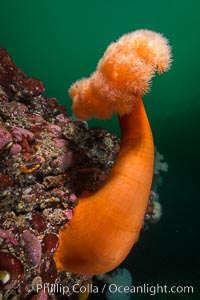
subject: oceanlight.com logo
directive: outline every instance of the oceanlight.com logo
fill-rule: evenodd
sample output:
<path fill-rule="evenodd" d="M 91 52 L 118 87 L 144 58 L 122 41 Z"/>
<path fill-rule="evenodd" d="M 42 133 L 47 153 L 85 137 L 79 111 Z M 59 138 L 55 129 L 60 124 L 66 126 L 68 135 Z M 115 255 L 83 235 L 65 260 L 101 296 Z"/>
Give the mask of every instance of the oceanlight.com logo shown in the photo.
<path fill-rule="evenodd" d="M 128 294 L 148 294 L 152 296 L 159 294 L 194 294 L 194 286 L 174 286 L 155 284 L 157 285 L 151 285 L 145 282 L 143 285 L 133 286 L 135 285 L 130 286 L 126 286 L 113 284 L 107 285 L 109 284 L 104 284 L 101 288 L 97 286 L 92 284 L 88 284 L 83 286 L 76 284 L 72 287 L 64 286 L 60 284 L 52 284 L 47 283 L 43 284 L 37 284 L 36 288 L 36 292 L 42 290 L 51 295 L 52 294 L 56 293 L 64 295 L 68 295 L 74 293 L 91 293 L 96 294 L 100 293 L 103 294 L 104 292 L 114 294 L 119 294 L 123 295 Z"/>
<path fill-rule="evenodd" d="M 144 283 L 146 284 L 135 286 L 117 286 L 116 284 L 112 284 L 108 286 L 108 291 L 111 293 L 120 293 L 143 294 L 148 294 L 152 296 L 153 296 L 160 293 L 163 294 L 193 294 L 194 292 L 194 287 L 192 286 L 172 286 L 156 284 L 157 285 L 151 285 L 147 283 Z"/>

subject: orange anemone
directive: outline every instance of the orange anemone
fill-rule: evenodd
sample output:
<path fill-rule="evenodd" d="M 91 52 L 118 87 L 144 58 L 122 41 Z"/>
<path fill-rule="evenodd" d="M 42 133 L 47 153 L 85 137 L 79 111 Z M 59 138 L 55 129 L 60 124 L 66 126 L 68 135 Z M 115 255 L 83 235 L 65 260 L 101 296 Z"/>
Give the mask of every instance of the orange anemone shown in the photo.
<path fill-rule="evenodd" d="M 154 159 L 154 145 L 151 130 L 141 97 L 148 90 L 150 81 L 156 70 L 160 73 L 166 71 L 170 65 L 170 48 L 167 41 L 161 34 L 146 30 L 139 30 L 123 36 L 115 43 L 111 44 L 98 64 L 97 69 L 90 77 L 74 83 L 70 89 L 70 94 L 73 100 L 73 108 L 75 113 L 79 118 L 86 119 L 93 117 L 105 118 L 110 117 L 114 113 L 118 114 L 122 137 L 120 151 L 116 161 L 107 179 L 101 189 L 91 195 L 79 197 L 79 205 L 75 208 L 73 219 L 59 232 L 59 246 L 53 258 L 60 272 L 65 270 L 80 274 L 98 274 L 107 272 L 118 266 L 126 257 L 137 240 L 142 226 L 152 180 Z"/>

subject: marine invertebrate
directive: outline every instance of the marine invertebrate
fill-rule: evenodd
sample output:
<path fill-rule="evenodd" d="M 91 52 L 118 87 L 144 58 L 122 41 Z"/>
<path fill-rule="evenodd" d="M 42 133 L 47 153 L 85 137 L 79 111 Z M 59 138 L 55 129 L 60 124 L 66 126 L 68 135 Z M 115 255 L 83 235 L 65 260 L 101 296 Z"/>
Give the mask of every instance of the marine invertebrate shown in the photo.
<path fill-rule="evenodd" d="M 74 216 L 70 222 L 59 234 L 59 246 L 54 256 L 55 261 L 59 270 L 67 270 L 81 274 L 98 274 L 107 272 L 113 269 L 123 261 L 138 238 L 147 206 L 153 173 L 154 157 L 154 148 L 151 130 L 142 101 L 141 96 L 148 91 L 150 80 L 155 72 L 161 73 L 168 70 L 171 61 L 170 54 L 170 48 L 166 39 L 160 34 L 146 30 L 140 30 L 123 36 L 115 43 L 111 44 L 98 64 L 97 69 L 90 77 L 74 83 L 70 89 L 70 94 L 72 98 L 74 112 L 79 118 L 86 119 L 93 117 L 108 118 L 114 113 L 118 114 L 122 137 L 121 148 L 116 161 L 108 177 L 101 188 L 93 194 L 79 197 L 79 204 L 75 209 Z"/>
<path fill-rule="evenodd" d="M 105 294 L 107 300 L 127 300 L 131 299 L 131 296 L 130 289 L 128 293 L 128 291 L 124 291 L 124 288 L 129 287 L 127 288 L 131 289 L 132 283 L 132 277 L 130 272 L 125 268 L 117 268 L 117 269 L 110 273 L 100 274 L 95 277 L 99 280 L 101 280 L 108 284 Z M 122 286 L 122 289 L 118 288 Z"/>
<path fill-rule="evenodd" d="M 148 230 L 150 224 L 155 224 L 161 219 L 162 215 L 162 207 L 160 202 L 159 201 L 159 197 L 158 193 L 157 193 L 152 190 L 151 191 L 149 197 L 149 199 L 147 209 L 145 214 L 143 228 L 144 230 Z"/>
<path fill-rule="evenodd" d="M 0 271 L 0 282 L 1 280 L 3 284 L 7 283 L 10 279 L 10 275 L 9 272 L 5 271 Z"/>
<path fill-rule="evenodd" d="M 155 146 L 154 157 L 154 168 L 153 177 L 150 194 L 149 195 L 149 199 L 147 209 L 145 215 L 143 227 L 144 231 L 145 230 L 149 229 L 149 225 L 157 223 L 161 218 L 163 213 L 162 210 L 162 206 L 159 200 L 159 195 L 157 191 L 159 186 L 162 184 L 162 178 L 161 173 L 163 172 L 167 172 L 168 170 L 168 164 L 164 161 L 164 156 L 157 151 L 156 147 Z"/>

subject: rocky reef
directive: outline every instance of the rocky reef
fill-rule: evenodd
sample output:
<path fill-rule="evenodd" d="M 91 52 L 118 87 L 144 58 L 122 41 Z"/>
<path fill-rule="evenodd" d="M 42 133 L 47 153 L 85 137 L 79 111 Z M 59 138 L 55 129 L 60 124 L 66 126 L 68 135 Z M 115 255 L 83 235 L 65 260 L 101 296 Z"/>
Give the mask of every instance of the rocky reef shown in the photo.
<path fill-rule="evenodd" d="M 116 136 L 98 128 L 88 128 L 85 122 L 75 121 L 68 115 L 64 106 L 60 105 L 56 99 L 43 96 L 44 86 L 40 80 L 29 77 L 15 65 L 5 49 L 0 48 L 0 299 L 22 299 L 40 300 L 62 299 L 63 290 L 58 288 L 37 291 L 38 285 L 53 285 L 57 287 L 66 286 L 65 299 L 70 299 L 73 285 L 82 283 L 88 277 L 73 274 L 66 272 L 58 273 L 53 257 L 58 245 L 58 237 L 59 231 L 73 216 L 73 209 L 77 204 L 77 197 L 84 191 L 93 192 L 101 186 L 108 174 L 119 150 L 119 142 Z"/>
<path fill-rule="evenodd" d="M 88 128 L 87 123 L 73 120 L 66 112 L 66 107 L 60 105 L 55 98 L 48 98 L 43 95 L 45 89 L 43 84 L 40 80 L 28 77 L 24 72 L 17 68 L 5 49 L 0 48 L 0 299 L 11 300 L 39 300 L 78 299 L 77 293 L 73 294 L 73 287 L 76 286 L 76 292 L 82 284 L 92 281 L 89 275 L 83 276 L 66 272 L 58 272 L 53 257 L 58 245 L 59 230 L 73 217 L 73 209 L 78 203 L 77 197 L 83 192 L 93 192 L 99 189 L 109 174 L 120 148 L 119 141 L 116 136 L 100 128 Z M 162 214 L 162 208 L 157 190 L 162 182 L 161 173 L 167 171 L 168 165 L 164 162 L 164 158 L 155 148 L 155 158 L 154 173 L 147 211 L 144 220 L 143 229 L 147 230 L 150 225 L 158 222 Z"/>

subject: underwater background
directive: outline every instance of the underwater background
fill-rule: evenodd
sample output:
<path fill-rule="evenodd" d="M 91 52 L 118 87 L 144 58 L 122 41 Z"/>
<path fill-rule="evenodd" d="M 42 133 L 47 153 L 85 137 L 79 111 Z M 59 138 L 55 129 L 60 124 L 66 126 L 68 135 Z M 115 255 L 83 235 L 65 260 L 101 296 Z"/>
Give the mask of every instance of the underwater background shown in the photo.
<path fill-rule="evenodd" d="M 189 2 L 177 0 L 161 1 L 107 0 L 97 1 L 33 0 L 27 1 L 23 0 L 13 1 L 1 1 L 0 34 L 0 45 L 7 49 L 9 53 L 18 66 L 30 76 L 41 79 L 45 84 L 47 96 L 56 98 L 67 107 L 67 111 L 71 114 L 71 102 L 68 95 L 68 89 L 73 82 L 79 78 L 89 76 L 95 69 L 98 61 L 109 44 L 125 33 L 143 28 L 160 32 L 169 39 L 172 50 L 174 62 L 170 71 L 165 75 L 154 78 L 150 93 L 143 98 L 153 133 L 156 147 L 164 156 L 169 166 L 169 171 L 163 175 L 163 184 L 159 189 L 160 200 L 163 207 L 163 216 L 160 222 L 141 234 L 140 239 L 123 265 L 131 272 L 134 284 L 150 283 L 148 284 L 193 285 L 195 293 L 190 295 L 156 295 L 153 299 L 200 299 L 200 243 L 199 239 L 200 221 L 199 187 L 200 147 L 200 83 L 199 79 L 200 61 L 199 57 L 200 49 L 200 19 L 199 15 L 200 5 L 199 1 L 195 0 Z M 119 128 L 116 117 L 108 121 L 93 120 L 89 122 L 89 126 L 100 126 L 119 135 Z M 132 299 L 148 299 L 153 297 L 148 295 L 134 295 Z M 102 295 L 91 295 L 90 299 L 104 299 Z"/>

